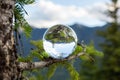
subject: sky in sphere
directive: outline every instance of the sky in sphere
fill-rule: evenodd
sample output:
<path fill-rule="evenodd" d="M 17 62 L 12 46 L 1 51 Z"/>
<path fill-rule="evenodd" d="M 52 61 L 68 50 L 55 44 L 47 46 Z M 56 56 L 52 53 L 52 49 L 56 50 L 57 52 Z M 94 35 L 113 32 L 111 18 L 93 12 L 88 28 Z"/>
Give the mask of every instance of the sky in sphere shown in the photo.
<path fill-rule="evenodd" d="M 106 7 L 106 3 L 108 3 L 111 1 L 109 0 L 36 0 L 34 3 L 29 5 L 25 6 L 25 8 L 28 13 L 28 15 L 25 15 L 25 17 L 30 25 L 38 28 L 49 27 L 50 27 L 54 25 L 59 24 L 71 25 L 75 23 L 77 23 L 91 27 L 98 26 L 100 26 L 105 25 L 105 21 L 102 20 L 103 15 L 101 15 L 100 11 L 103 10 L 104 10 L 108 7 Z"/>

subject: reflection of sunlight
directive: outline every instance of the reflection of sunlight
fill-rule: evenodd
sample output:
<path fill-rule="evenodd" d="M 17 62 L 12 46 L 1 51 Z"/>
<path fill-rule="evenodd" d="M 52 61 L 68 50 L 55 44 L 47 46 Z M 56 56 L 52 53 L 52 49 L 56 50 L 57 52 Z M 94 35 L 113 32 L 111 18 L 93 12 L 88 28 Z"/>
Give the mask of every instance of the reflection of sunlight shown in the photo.
<path fill-rule="evenodd" d="M 63 58 L 68 57 L 71 53 L 72 55 L 72 53 L 74 50 L 76 44 L 74 43 L 76 42 L 66 43 L 59 43 L 53 44 L 50 42 L 45 40 L 43 44 L 44 46 L 45 51 L 52 57 L 55 58 Z"/>

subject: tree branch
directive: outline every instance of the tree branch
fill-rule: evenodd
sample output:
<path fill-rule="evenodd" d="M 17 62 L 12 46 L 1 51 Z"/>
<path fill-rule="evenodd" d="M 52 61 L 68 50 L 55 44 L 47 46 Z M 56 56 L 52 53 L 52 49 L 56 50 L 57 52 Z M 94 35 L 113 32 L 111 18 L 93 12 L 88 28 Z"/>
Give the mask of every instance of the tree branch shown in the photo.
<path fill-rule="evenodd" d="M 86 53 L 82 52 L 80 53 L 76 54 L 78 55 L 73 55 L 68 57 L 64 59 L 52 59 L 48 61 L 32 62 L 21 62 L 19 63 L 19 67 L 23 70 L 29 70 L 39 68 L 39 69 L 50 66 L 52 64 L 59 62 L 68 61 L 79 57 L 85 54 Z"/>
<path fill-rule="evenodd" d="M 25 70 L 29 70 L 39 68 L 39 69 L 42 68 L 47 67 L 55 63 L 59 62 L 68 61 L 79 57 L 85 54 L 86 50 L 86 46 L 83 44 L 83 40 L 80 45 L 78 42 L 78 46 L 79 44 L 83 49 L 83 51 L 82 52 L 75 55 L 72 55 L 64 59 L 53 59 L 53 58 L 45 60 L 46 61 L 34 62 L 20 62 L 19 65 L 20 69 Z"/>

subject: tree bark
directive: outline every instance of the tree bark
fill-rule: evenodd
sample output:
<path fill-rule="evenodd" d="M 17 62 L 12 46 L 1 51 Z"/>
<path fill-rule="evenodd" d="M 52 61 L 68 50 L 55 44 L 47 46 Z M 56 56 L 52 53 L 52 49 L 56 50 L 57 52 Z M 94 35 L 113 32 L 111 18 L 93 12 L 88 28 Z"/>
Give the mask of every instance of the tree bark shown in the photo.
<path fill-rule="evenodd" d="M 15 46 L 13 34 L 13 13 L 15 2 L 15 0 L 0 0 L 0 80 L 19 80 L 21 77 L 21 72 L 18 66 L 17 57 Z"/>

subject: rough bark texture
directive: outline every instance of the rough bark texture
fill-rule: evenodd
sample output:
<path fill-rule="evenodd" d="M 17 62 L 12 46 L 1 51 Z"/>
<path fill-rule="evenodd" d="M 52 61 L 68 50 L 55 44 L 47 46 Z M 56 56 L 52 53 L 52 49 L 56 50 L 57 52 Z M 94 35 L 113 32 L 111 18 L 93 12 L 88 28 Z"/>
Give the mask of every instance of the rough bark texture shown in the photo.
<path fill-rule="evenodd" d="M 19 80 L 21 76 L 20 72 L 21 72 L 18 66 L 16 65 L 18 65 L 17 61 L 17 57 L 15 49 L 13 34 L 13 30 L 12 27 L 13 29 L 12 23 L 13 25 L 12 21 L 13 23 L 13 12 L 15 1 L 16 0 L 0 0 L 0 80 Z"/>

